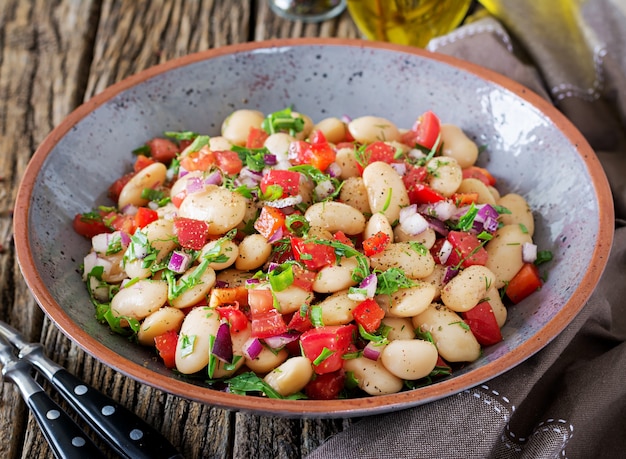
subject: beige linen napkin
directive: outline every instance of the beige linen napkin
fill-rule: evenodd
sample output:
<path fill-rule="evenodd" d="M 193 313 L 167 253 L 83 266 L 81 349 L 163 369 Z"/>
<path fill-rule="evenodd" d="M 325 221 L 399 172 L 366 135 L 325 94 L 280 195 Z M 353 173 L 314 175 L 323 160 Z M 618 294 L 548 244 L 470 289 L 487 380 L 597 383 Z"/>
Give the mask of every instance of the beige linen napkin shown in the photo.
<path fill-rule="evenodd" d="M 344 432 L 333 437 L 309 455 L 309 459 L 426 458 L 607 458 L 626 457 L 626 272 L 626 227 L 621 227 L 626 218 L 626 149 L 625 145 L 626 89 L 626 0 L 483 0 L 491 15 L 481 15 L 449 35 L 432 40 L 428 49 L 469 60 L 511 77 L 553 102 L 584 134 L 601 159 L 613 190 L 617 215 L 614 246 L 605 273 L 587 305 L 566 329 L 544 349 L 514 369 L 484 384 L 430 404 L 389 414 L 363 418 Z"/>

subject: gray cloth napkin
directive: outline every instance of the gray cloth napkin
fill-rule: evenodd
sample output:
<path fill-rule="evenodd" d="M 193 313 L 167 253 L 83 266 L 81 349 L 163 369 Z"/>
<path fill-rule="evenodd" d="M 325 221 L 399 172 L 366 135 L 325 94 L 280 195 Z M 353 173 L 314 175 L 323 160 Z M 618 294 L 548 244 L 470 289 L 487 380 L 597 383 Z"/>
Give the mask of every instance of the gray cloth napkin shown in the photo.
<path fill-rule="evenodd" d="M 616 234 L 610 259 L 598 286 L 582 311 L 560 335 L 540 352 L 510 371 L 484 384 L 429 404 L 388 414 L 364 418 L 330 439 L 309 455 L 308 459 L 341 458 L 609 458 L 626 457 L 626 199 L 626 50 L 626 0 L 513 0 L 485 1 L 493 16 L 484 14 L 448 35 L 432 40 L 428 49 L 459 57 L 490 68 L 518 81 L 553 102 L 583 133 L 602 161 L 614 195 L 616 211 Z"/>

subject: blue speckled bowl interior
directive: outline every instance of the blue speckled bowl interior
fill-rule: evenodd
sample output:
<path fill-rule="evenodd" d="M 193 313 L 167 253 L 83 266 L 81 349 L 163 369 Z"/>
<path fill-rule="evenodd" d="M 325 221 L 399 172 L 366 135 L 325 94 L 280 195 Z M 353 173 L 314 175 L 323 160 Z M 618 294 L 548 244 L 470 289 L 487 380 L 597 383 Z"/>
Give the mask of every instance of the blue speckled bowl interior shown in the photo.
<path fill-rule="evenodd" d="M 362 41 L 314 40 L 292 40 L 242 45 L 189 56 L 149 70 L 112 87 L 77 110 L 47 138 L 34 157 L 24 179 L 16 209 L 16 236 L 19 261 L 27 282 L 43 309 L 66 334 L 101 361 L 136 379 L 181 396 L 224 407 L 281 415 L 345 416 L 371 414 L 424 403 L 478 384 L 519 364 L 555 337 L 584 305 L 603 270 L 613 234 L 612 202 L 606 179 L 596 158 L 580 134 L 550 105 L 521 86 L 485 70 L 460 61 L 414 49 Z M 478 161 L 497 177 L 500 191 L 524 194 L 534 211 L 536 222 L 535 239 L 540 249 L 553 251 L 554 257 L 544 289 L 509 310 L 507 323 L 503 329 L 504 341 L 487 349 L 482 357 L 449 379 L 419 390 L 365 400 L 317 401 L 271 401 L 220 393 L 185 382 L 163 368 L 150 350 L 131 345 L 94 320 L 94 311 L 78 271 L 90 243 L 73 232 L 71 223 L 75 214 L 87 211 L 97 204 L 110 204 L 105 195 L 108 185 L 131 168 L 133 149 L 166 130 L 191 130 L 212 135 L 218 134 L 222 120 L 236 108 L 250 108 L 270 112 L 289 106 L 318 120 L 331 115 L 355 117 L 370 114 L 386 117 L 401 127 L 410 127 L 417 116 L 428 109 L 436 112 L 443 122 L 457 124 L 480 145 L 487 146 Z"/>

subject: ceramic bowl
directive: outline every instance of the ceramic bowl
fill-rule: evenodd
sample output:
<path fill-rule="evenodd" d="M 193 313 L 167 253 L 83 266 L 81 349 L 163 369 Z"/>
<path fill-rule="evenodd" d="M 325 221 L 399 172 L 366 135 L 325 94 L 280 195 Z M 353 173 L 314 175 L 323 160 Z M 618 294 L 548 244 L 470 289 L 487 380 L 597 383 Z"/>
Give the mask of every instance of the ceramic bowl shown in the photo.
<path fill-rule="evenodd" d="M 579 132 L 546 101 L 513 81 L 467 62 L 417 49 L 372 42 L 329 39 L 299 39 L 253 43 L 215 49 L 177 59 L 144 71 L 106 89 L 69 115 L 45 140 L 34 155 L 24 175 L 15 210 L 15 239 L 19 263 L 28 285 L 43 310 L 62 331 L 94 357 L 127 376 L 170 393 L 220 407 L 274 415 L 336 417 L 369 415 L 422 404 L 462 391 L 509 370 L 541 349 L 563 330 L 585 304 L 603 271 L 613 237 L 613 206 L 608 184 L 598 159 Z M 356 117 L 371 114 L 385 117 L 402 127 L 409 127 L 418 115 L 430 109 L 446 122 L 459 125 L 477 144 L 488 146 L 478 161 L 497 177 L 501 191 L 524 194 L 533 209 L 536 221 L 535 243 L 554 254 L 544 288 L 508 311 L 502 342 L 487 348 L 481 358 L 457 372 L 454 376 L 427 387 L 385 396 L 336 401 L 276 400 L 223 393 L 185 381 L 163 367 L 152 350 L 131 344 L 124 338 L 110 333 L 108 327 L 98 323 L 78 269 L 91 244 L 71 230 L 74 214 L 89 210 L 96 204 L 110 204 L 105 195 L 108 185 L 131 168 L 131 150 L 166 130 L 187 130 L 216 135 L 224 118 L 236 108 L 252 108 L 267 113 L 289 106 L 318 120 L 331 115 Z"/>

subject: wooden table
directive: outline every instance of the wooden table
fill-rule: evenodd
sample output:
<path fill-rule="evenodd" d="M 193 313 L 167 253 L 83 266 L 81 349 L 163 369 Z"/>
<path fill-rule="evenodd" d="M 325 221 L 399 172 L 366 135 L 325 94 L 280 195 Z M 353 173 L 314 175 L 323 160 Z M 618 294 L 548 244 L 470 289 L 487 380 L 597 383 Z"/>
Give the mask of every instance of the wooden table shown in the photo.
<path fill-rule="evenodd" d="M 48 133 L 73 109 L 111 84 L 145 68 L 185 54 L 230 44 L 281 37 L 324 36 L 358 37 L 358 32 L 348 14 L 320 24 L 307 24 L 283 20 L 272 14 L 265 0 L 2 0 L 0 4 L 0 221 L 0 317 L 25 333 L 29 339 L 43 343 L 47 355 L 76 375 L 136 412 L 159 430 L 188 458 L 292 458 L 304 456 L 329 436 L 349 425 L 351 420 L 300 420 L 266 417 L 228 411 L 188 401 L 138 383 L 99 363 L 70 341 L 46 319 L 30 294 L 20 274 L 12 240 L 12 208 L 21 176 L 33 152 Z M 13 385 L 1 383 L 0 391 L 0 458 L 24 458 L 51 457 L 50 449 Z"/>

